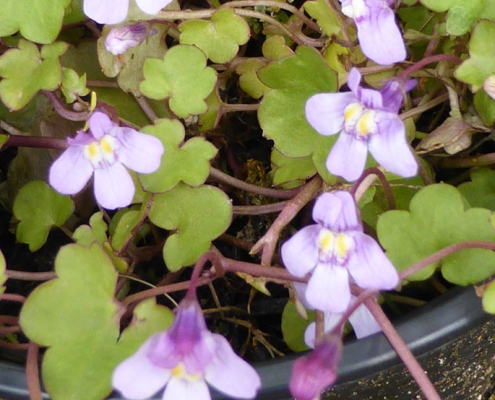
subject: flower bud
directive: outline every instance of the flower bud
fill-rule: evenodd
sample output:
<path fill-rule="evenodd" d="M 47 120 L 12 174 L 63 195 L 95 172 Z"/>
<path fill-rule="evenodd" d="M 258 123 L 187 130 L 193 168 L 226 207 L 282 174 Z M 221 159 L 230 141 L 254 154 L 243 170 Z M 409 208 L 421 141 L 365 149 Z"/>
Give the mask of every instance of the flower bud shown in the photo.
<path fill-rule="evenodd" d="M 296 360 L 293 365 L 292 374 L 289 384 L 291 394 L 298 400 L 313 400 L 324 390 L 334 384 L 337 378 L 337 372 L 342 350 L 342 345 L 341 338 L 334 334 L 326 334 L 311 353 Z"/>
<path fill-rule="evenodd" d="M 486 80 L 484 82 L 483 87 L 486 92 L 491 98 L 495 100 L 495 75 L 493 75 L 486 78 Z"/>
<path fill-rule="evenodd" d="M 151 32 L 151 36 L 156 33 L 156 29 L 149 32 L 147 24 L 138 23 L 131 25 L 126 25 L 111 29 L 106 38 L 104 43 L 107 50 L 114 55 L 119 55 L 131 48 L 140 45 Z"/>

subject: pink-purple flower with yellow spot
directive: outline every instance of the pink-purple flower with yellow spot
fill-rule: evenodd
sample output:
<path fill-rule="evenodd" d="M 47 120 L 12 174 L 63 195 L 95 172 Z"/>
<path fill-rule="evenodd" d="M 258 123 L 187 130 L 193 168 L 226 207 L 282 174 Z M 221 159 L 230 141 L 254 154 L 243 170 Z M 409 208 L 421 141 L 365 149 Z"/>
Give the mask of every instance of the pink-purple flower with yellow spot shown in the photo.
<path fill-rule="evenodd" d="M 154 335 L 144 343 L 136 353 L 118 365 L 113 374 L 112 384 L 127 399 L 148 399 L 165 386 L 165 390 L 162 399 L 167 400 L 191 399 L 198 400 L 211 400 L 206 382 L 229 397 L 251 399 L 255 397 L 261 383 L 258 375 L 252 366 L 235 354 L 227 340 L 222 335 L 212 333 L 207 329 L 204 318 L 194 292 L 189 292 L 179 305 L 175 321 L 168 330 Z"/>
<path fill-rule="evenodd" d="M 80 192 L 94 174 L 94 190 L 96 201 L 103 207 L 107 209 L 114 209 L 127 206 L 131 204 L 135 191 L 133 180 L 126 167 L 138 173 L 152 173 L 159 168 L 164 150 L 162 143 L 156 138 L 150 135 L 144 134 L 130 128 L 123 128 L 112 122 L 108 116 L 102 112 L 94 111 L 89 120 L 89 132 L 79 131 L 75 138 L 67 138 L 69 146 L 52 165 L 49 172 L 49 183 L 56 190 L 62 194 L 71 195 Z"/>
<path fill-rule="evenodd" d="M 418 165 L 412 151 L 407 142 L 404 124 L 397 114 L 402 103 L 403 93 L 414 86 L 414 81 L 407 81 L 402 88 L 398 82 L 389 83 L 380 91 L 360 87 L 361 76 L 358 70 L 353 68 L 349 74 L 347 83 L 352 92 L 336 93 L 321 93 L 308 98 L 305 109 L 306 118 L 310 124 L 318 133 L 327 136 L 342 132 L 330 152 L 326 162 L 327 169 L 333 174 L 344 178 L 349 181 L 355 181 L 360 177 L 365 167 L 368 149 L 379 164 L 387 170 L 402 177 L 411 177 L 417 175 Z"/>
<path fill-rule="evenodd" d="M 334 313 L 343 313 L 351 303 L 350 281 L 364 289 L 387 290 L 393 289 L 399 283 L 399 277 L 394 267 L 374 239 L 364 233 L 354 200 L 348 192 L 340 191 L 333 193 L 324 193 L 317 199 L 313 209 L 313 219 L 318 223 L 303 228 L 282 245 L 281 251 L 283 262 L 290 273 L 301 278 L 311 273 L 305 292 L 305 299 L 313 308 Z"/>

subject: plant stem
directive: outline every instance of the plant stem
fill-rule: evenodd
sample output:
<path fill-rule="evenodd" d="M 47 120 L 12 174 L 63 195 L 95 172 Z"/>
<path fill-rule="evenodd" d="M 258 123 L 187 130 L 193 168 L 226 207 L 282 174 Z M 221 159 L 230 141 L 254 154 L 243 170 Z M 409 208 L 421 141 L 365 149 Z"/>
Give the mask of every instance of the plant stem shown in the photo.
<path fill-rule="evenodd" d="M 26 366 L 26 377 L 30 400 L 43 400 L 39 378 L 38 360 L 39 352 L 39 346 L 30 340 L 28 347 Z"/>
<path fill-rule="evenodd" d="M 412 73 L 418 70 L 431 63 L 445 61 L 449 61 L 457 65 L 462 63 L 462 61 L 459 57 L 449 54 L 438 54 L 428 57 L 424 58 L 418 62 L 412 65 L 403 71 L 398 77 L 400 80 L 404 81 L 409 78 Z"/>
<path fill-rule="evenodd" d="M 288 201 L 284 201 L 276 203 L 263 205 L 239 206 L 232 206 L 233 215 L 259 215 L 279 212 L 290 202 Z"/>
<path fill-rule="evenodd" d="M 86 121 L 89 116 L 89 112 L 76 112 L 68 110 L 65 107 L 61 102 L 59 98 L 56 96 L 54 92 L 43 90 L 42 92 L 44 96 L 48 98 L 57 113 L 64 118 L 71 121 Z"/>
<path fill-rule="evenodd" d="M 364 302 L 382 329 L 383 332 L 392 346 L 407 368 L 425 396 L 427 400 L 442 400 L 432 383 L 426 375 L 424 370 L 398 333 L 379 305 L 372 299 L 368 298 Z"/>
<path fill-rule="evenodd" d="M 377 177 L 381 183 L 388 202 L 389 208 L 391 210 L 395 209 L 395 201 L 391 189 L 390 185 L 382 171 L 375 167 L 366 169 L 358 181 L 355 182 L 350 192 L 355 199 L 357 204 L 366 191 L 371 185 Z"/>
<path fill-rule="evenodd" d="M 43 148 L 47 148 L 65 150 L 68 146 L 67 140 L 58 138 L 35 136 L 9 135 L 9 136 L 4 146 L 20 147 Z"/>

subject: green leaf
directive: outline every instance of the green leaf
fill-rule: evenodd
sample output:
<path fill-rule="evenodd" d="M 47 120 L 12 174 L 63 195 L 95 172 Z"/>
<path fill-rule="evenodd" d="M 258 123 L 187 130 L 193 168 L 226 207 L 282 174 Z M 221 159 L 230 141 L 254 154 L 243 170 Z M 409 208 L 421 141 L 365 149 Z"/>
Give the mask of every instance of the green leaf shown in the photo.
<path fill-rule="evenodd" d="M 283 311 L 282 316 L 281 328 L 284 340 L 291 350 L 297 352 L 301 352 L 309 349 L 304 340 L 304 334 L 308 325 L 315 320 L 315 312 L 311 310 L 307 310 L 308 320 L 304 320 L 299 314 L 293 301 L 288 301 Z"/>
<path fill-rule="evenodd" d="M 142 218 L 146 209 L 146 204 L 141 210 L 127 210 L 124 215 L 121 216 L 118 222 L 114 233 L 112 239 L 112 246 L 115 251 L 120 251 L 127 240 L 131 234 L 133 229 L 138 225 Z"/>
<path fill-rule="evenodd" d="M 337 35 L 341 30 L 341 24 L 334 10 L 330 9 L 330 8 L 324 0 L 317 0 L 315 1 L 306 1 L 304 4 L 304 8 L 309 15 L 313 18 L 317 20 L 317 23 L 321 28 L 328 36 Z"/>
<path fill-rule="evenodd" d="M 163 250 L 163 256 L 169 270 L 175 271 L 182 267 L 194 264 L 202 254 L 209 250 L 212 241 L 224 232 L 230 224 L 232 216 L 232 209 L 231 202 L 224 192 L 212 186 L 202 186 L 198 188 L 193 188 L 181 183 L 171 191 L 161 194 L 155 195 L 154 203 L 150 211 L 149 218 L 155 225 L 168 230 L 176 231 L 168 237 Z"/>
<path fill-rule="evenodd" d="M 34 42 L 45 44 L 53 42 L 58 35 L 61 29 L 65 10 L 70 4 L 72 0 L 3 0 L 0 9 L 0 37 L 9 36 L 15 34 L 18 30 L 27 39 Z"/>
<path fill-rule="evenodd" d="M 283 57 L 289 56 L 294 54 L 294 53 L 289 46 L 287 46 L 286 42 L 283 36 L 275 35 L 270 37 L 265 40 L 262 46 L 262 52 L 264 56 L 270 60 L 277 60 Z"/>
<path fill-rule="evenodd" d="M 67 68 L 62 68 L 62 84 L 61 88 L 62 92 L 66 98 L 66 103 L 73 103 L 79 97 L 85 96 L 89 93 L 89 89 L 86 86 L 86 75 L 84 74 L 80 77 L 73 69 Z"/>
<path fill-rule="evenodd" d="M 495 35 L 495 23 L 487 20 L 481 20 L 474 29 L 469 44 L 469 52 L 470 58 L 465 61 L 459 66 L 455 72 L 455 76 L 461 81 L 470 84 L 472 92 L 476 92 L 482 87 L 485 80 L 490 76 L 495 74 L 495 42 L 492 40 Z"/>
<path fill-rule="evenodd" d="M 245 92 L 250 96 L 255 99 L 259 99 L 271 89 L 262 83 L 259 79 L 257 75 L 257 70 L 266 65 L 258 59 L 252 58 L 248 58 L 243 62 L 236 68 L 236 72 L 239 76 L 239 84 L 241 88 Z"/>
<path fill-rule="evenodd" d="M 303 181 L 316 173 L 316 169 L 310 156 L 298 158 L 293 158 L 287 157 L 275 149 L 272 150 L 271 157 L 271 161 L 273 165 L 272 170 L 274 171 L 273 176 L 273 184 L 278 186 L 295 181 Z"/>
<path fill-rule="evenodd" d="M 90 217 L 89 225 L 81 225 L 75 230 L 73 234 L 73 238 L 76 243 L 89 247 L 92 243 L 96 242 L 102 244 L 107 240 L 107 224 L 103 220 L 103 212 L 97 212 Z"/>
<path fill-rule="evenodd" d="M 203 132 L 213 129 L 217 126 L 220 119 L 219 114 L 223 103 L 220 98 L 217 90 L 213 90 L 210 94 L 205 100 L 208 108 L 206 112 L 200 115 L 197 122 L 201 125 L 200 131 Z"/>
<path fill-rule="evenodd" d="M 250 28 L 246 21 L 241 17 L 235 14 L 234 10 L 227 8 L 216 11 L 211 17 L 211 21 L 199 20 L 191 20 L 183 22 L 179 27 L 181 44 L 194 45 L 201 49 L 212 62 L 219 63 L 224 63 L 228 62 L 234 58 L 238 52 L 239 46 L 245 44 L 249 40 L 250 34 Z"/>
<path fill-rule="evenodd" d="M 495 314 L 495 281 L 492 281 L 487 287 L 484 292 L 482 300 L 483 309 L 487 312 L 491 314 Z"/>
<path fill-rule="evenodd" d="M 0 97 L 6 106 L 13 110 L 20 110 L 30 101 L 39 90 L 55 90 L 59 85 L 62 79 L 62 75 L 59 57 L 67 50 L 68 44 L 61 42 L 43 46 L 40 52 L 34 44 L 24 40 L 20 40 L 18 49 L 11 49 L 4 53 L 0 58 L 0 76 L 4 78 L 0 83 Z"/>
<path fill-rule="evenodd" d="M 138 305 L 134 312 L 133 323 L 120 335 L 119 318 L 122 312 L 114 297 L 115 286 L 117 281 L 117 272 L 102 248 L 96 243 L 89 248 L 74 244 L 63 247 L 58 254 L 55 263 L 55 270 L 58 277 L 37 287 L 28 298 L 20 313 L 20 325 L 29 339 L 48 348 L 42 362 L 42 382 L 53 400 L 65 400 L 70 392 L 70 398 L 76 400 L 100 400 L 112 392 L 111 378 L 114 368 L 123 360 L 128 357 L 152 334 L 168 327 L 172 319 L 172 313 L 166 308 L 159 306 L 151 299 Z"/>
<path fill-rule="evenodd" d="M 323 154 L 327 154 L 337 137 L 325 137 L 317 133 L 306 120 L 304 111 L 306 102 L 311 95 L 322 92 L 334 92 L 337 88 L 335 74 L 327 65 L 316 49 L 304 46 L 298 46 L 295 55 L 289 56 L 273 62 L 258 71 L 258 76 L 264 84 L 273 89 L 264 96 L 258 111 L 258 117 L 265 137 L 274 141 L 277 150 L 288 157 L 305 157 L 319 153 L 317 162 L 313 160 L 319 171 L 326 171 Z"/>
<path fill-rule="evenodd" d="M 201 186 L 205 181 L 209 174 L 210 166 L 210 160 L 216 155 L 217 150 L 212 144 L 200 137 L 193 138 L 184 143 L 185 132 L 182 123 L 177 120 L 162 119 L 156 121 L 154 126 L 145 127 L 142 132 L 155 136 L 161 141 L 165 149 L 159 169 L 155 172 L 151 174 L 140 174 L 139 179 L 142 184 L 144 189 L 151 192 L 164 192 L 171 189 L 181 181 L 193 186 Z"/>
<path fill-rule="evenodd" d="M 489 127 L 493 125 L 495 121 L 495 100 L 490 97 L 484 90 L 479 90 L 474 96 L 473 102 L 476 110 L 479 115 L 482 119 L 484 124 Z"/>
<path fill-rule="evenodd" d="M 399 271 L 450 245 L 470 240 L 495 241 L 495 232 L 490 224 L 491 211 L 480 208 L 472 208 L 465 210 L 463 199 L 458 190 L 450 185 L 442 184 L 434 184 L 421 189 L 411 200 L 409 212 L 396 210 L 386 212 L 379 217 L 377 227 L 377 232 L 380 243 L 385 249 L 389 258 Z M 452 254 L 430 265 L 407 279 L 410 280 L 423 280 L 432 275 L 436 267 L 441 267 L 443 276 L 450 282 L 461 285 L 466 285 L 475 283 L 485 279 L 495 272 L 495 253 L 481 249 L 466 249 Z"/>
<path fill-rule="evenodd" d="M 202 114 L 208 109 L 204 100 L 212 91 L 216 82 L 216 72 L 211 68 L 206 66 L 207 59 L 203 52 L 194 46 L 184 45 L 177 45 L 168 50 L 163 59 L 147 59 L 144 64 L 143 72 L 146 79 L 140 85 L 141 92 L 147 97 L 158 100 L 170 97 L 170 107 L 177 116 L 184 118 L 191 114 Z"/>
<path fill-rule="evenodd" d="M 0 294 L 4 293 L 6 288 L 4 285 L 8 278 L 7 274 L 6 273 L 6 263 L 5 258 L 2 252 L 0 250 Z"/>
<path fill-rule="evenodd" d="M 458 188 L 459 191 L 472 207 L 480 207 L 495 211 L 495 171 L 487 168 L 480 168 L 482 169 L 472 170 L 470 175 L 471 177 L 471 182 L 462 183 Z"/>
<path fill-rule="evenodd" d="M 16 236 L 18 241 L 28 244 L 31 251 L 36 251 L 44 244 L 48 236 L 50 229 L 54 226 L 62 226 L 72 213 L 74 209 L 74 205 L 70 197 L 59 194 L 52 189 L 44 181 L 34 181 L 25 185 L 19 192 L 13 204 L 13 212 L 16 218 L 20 221 L 17 227 Z"/>

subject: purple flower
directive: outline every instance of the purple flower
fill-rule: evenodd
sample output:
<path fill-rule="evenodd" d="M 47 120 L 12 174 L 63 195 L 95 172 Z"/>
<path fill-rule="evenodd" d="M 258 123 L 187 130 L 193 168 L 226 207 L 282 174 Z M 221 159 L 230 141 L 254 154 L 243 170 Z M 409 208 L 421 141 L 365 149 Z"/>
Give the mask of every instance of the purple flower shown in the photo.
<path fill-rule="evenodd" d="M 341 130 L 341 134 L 331 150 L 326 162 L 326 166 L 331 173 L 342 177 L 349 181 L 354 181 L 360 177 L 365 167 L 368 147 L 376 161 L 389 171 L 403 177 L 411 177 L 416 175 L 418 167 L 417 162 L 407 142 L 404 125 L 397 113 L 402 103 L 401 95 L 405 89 L 411 87 L 411 83 L 407 82 L 402 89 L 400 84 L 393 83 L 387 85 L 380 91 L 360 87 L 361 76 L 358 70 L 354 68 L 350 72 L 348 78 L 348 85 L 352 92 L 336 93 L 321 93 L 308 98 L 305 109 L 306 118 L 313 128 L 319 133 L 326 136 L 336 134 Z"/>
<path fill-rule="evenodd" d="M 353 328 L 357 338 L 360 339 L 381 331 L 381 327 L 368 309 L 363 303 L 349 316 L 349 321 Z M 325 332 L 331 332 L 339 322 L 343 313 L 335 313 L 328 311 L 324 311 L 324 324 Z M 307 285 L 299 282 L 294 282 L 293 284 L 300 300 L 306 309 L 315 309 L 309 303 L 306 298 L 306 291 Z M 314 321 L 306 328 L 304 336 L 305 342 L 309 347 L 314 348 L 315 346 L 315 341 L 316 325 Z M 351 295 L 351 303 L 355 301 L 356 297 Z"/>
<path fill-rule="evenodd" d="M 92 113 L 89 120 L 89 132 L 79 131 L 76 137 L 67 139 L 69 146 L 52 165 L 49 172 L 49 184 L 62 194 L 71 195 L 81 191 L 94 173 L 94 189 L 97 202 L 103 207 L 109 209 L 114 209 L 127 206 L 131 203 L 135 190 L 134 184 L 131 176 L 124 166 L 139 173 L 151 173 L 157 170 L 161 162 L 161 157 L 164 151 L 163 146 L 159 140 L 153 136 L 140 133 L 130 128 L 122 128 L 112 122 L 106 114 L 98 111 Z"/>
<path fill-rule="evenodd" d="M 149 34 L 153 35 L 158 32 L 155 30 L 149 30 L 147 24 L 141 23 L 136 23 L 138 24 L 126 25 L 111 29 L 105 39 L 104 43 L 107 50 L 114 55 L 122 54 L 130 48 L 140 45 L 146 38 Z"/>
<path fill-rule="evenodd" d="M 294 362 L 289 386 L 291 394 L 298 400 L 313 400 L 325 389 L 333 385 L 337 378 L 337 372 L 342 350 L 342 343 L 340 337 L 331 333 L 330 335 L 325 335 L 312 352 L 305 356 L 299 358 Z"/>
<path fill-rule="evenodd" d="M 359 40 L 362 51 L 366 56 L 378 64 L 387 65 L 402 61 L 406 58 L 406 51 L 403 38 L 395 20 L 395 16 L 390 7 L 396 0 L 340 0 L 342 4 L 342 13 L 355 20 Z"/>
<path fill-rule="evenodd" d="M 347 309 L 351 300 L 349 278 L 363 289 L 386 290 L 393 289 L 399 282 L 398 273 L 374 239 L 364 233 L 358 214 L 354 200 L 348 192 L 341 191 L 333 193 L 324 193 L 317 200 L 313 209 L 313 219 L 318 223 L 303 228 L 282 245 L 281 252 L 284 263 L 290 273 L 298 277 L 303 277 L 307 274 L 311 273 L 305 293 L 305 298 L 312 307 L 320 310 L 341 313 Z"/>
<path fill-rule="evenodd" d="M 236 355 L 225 338 L 219 334 L 208 332 L 197 298 L 186 296 L 179 306 L 175 321 L 168 330 L 154 335 L 145 342 L 135 354 L 118 365 L 113 374 L 113 386 L 125 397 L 131 399 L 147 399 L 166 385 L 163 400 L 191 399 L 198 400 L 210 400 L 210 395 L 205 381 L 228 396 L 246 399 L 254 398 L 260 385 L 260 378 L 254 369 L 246 362 Z"/>
<path fill-rule="evenodd" d="M 127 16 L 129 7 L 129 0 L 84 0 L 83 5 L 83 12 L 90 18 L 101 24 L 116 24 L 124 21 Z M 169 4 L 173 0 L 135 0 L 139 8 L 144 12 L 150 15 L 153 15 Z"/>

